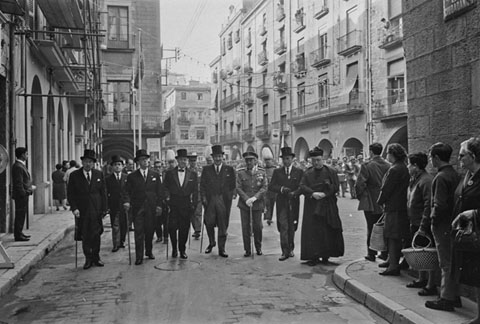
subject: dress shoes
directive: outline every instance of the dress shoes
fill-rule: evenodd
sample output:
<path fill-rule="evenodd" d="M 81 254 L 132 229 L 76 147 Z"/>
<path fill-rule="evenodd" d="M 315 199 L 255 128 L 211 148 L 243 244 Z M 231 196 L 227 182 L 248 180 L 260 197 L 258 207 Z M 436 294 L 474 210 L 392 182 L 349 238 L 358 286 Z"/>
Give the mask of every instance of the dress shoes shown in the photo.
<path fill-rule="evenodd" d="M 418 293 L 418 295 L 423 296 L 434 296 L 438 294 L 438 292 L 436 286 L 432 286 L 434 287 L 423 287 Z"/>
<path fill-rule="evenodd" d="M 151 259 L 151 260 L 155 259 L 155 256 L 151 253 L 149 253 L 145 255 L 149 258 L 147 259 Z"/>
<path fill-rule="evenodd" d="M 119 247 L 114 247 L 112 250 L 112 252 L 117 252 L 119 249 Z"/>
<path fill-rule="evenodd" d="M 319 264 L 320 263 L 322 262 L 318 259 L 314 260 L 310 260 L 305 263 L 310 266 L 315 266 Z"/>
<path fill-rule="evenodd" d="M 282 255 L 279 259 L 279 261 L 284 261 L 288 259 L 289 257 L 289 255 L 283 254 Z"/>
<path fill-rule="evenodd" d="M 213 247 L 217 246 L 216 245 L 215 241 L 214 243 L 209 244 L 205 251 L 206 254 L 208 254 L 212 252 Z"/>
<path fill-rule="evenodd" d="M 263 253 L 261 249 L 258 249 L 256 252 L 257 255 L 259 256 L 263 255 Z"/>
<path fill-rule="evenodd" d="M 186 253 L 184 252 L 180 252 L 180 258 L 183 259 L 187 259 L 188 257 Z"/>
<path fill-rule="evenodd" d="M 426 280 L 422 280 L 418 281 L 416 280 L 409 283 L 405 286 L 408 288 L 422 288 L 426 287 L 427 283 L 427 281 Z"/>
<path fill-rule="evenodd" d="M 385 276 L 400 276 L 400 270 L 399 268 L 395 268 L 397 269 L 386 270 L 382 272 L 379 273 L 380 275 Z"/>
<path fill-rule="evenodd" d="M 365 260 L 373 262 L 377 259 L 376 258 L 374 255 L 368 255 L 364 257 L 365 259 Z"/>
<path fill-rule="evenodd" d="M 388 253 L 386 252 L 381 252 L 379 256 L 378 254 L 378 258 L 384 261 L 386 261 L 388 258 Z"/>
<path fill-rule="evenodd" d="M 251 256 L 251 252 L 247 251 L 244 253 L 244 257 L 250 257 Z"/>
<path fill-rule="evenodd" d="M 93 261 L 93 264 L 96 266 L 100 267 L 104 267 L 104 263 L 100 260 L 95 260 L 97 261 Z"/>
<path fill-rule="evenodd" d="M 135 265 L 140 265 L 144 262 L 143 261 L 142 259 L 138 259 L 135 261 Z"/>
<path fill-rule="evenodd" d="M 84 264 L 83 269 L 86 270 L 92 267 L 92 261 L 88 260 L 84 262 L 86 263 Z"/>
<path fill-rule="evenodd" d="M 172 257 L 175 258 L 178 256 L 178 251 L 177 250 L 173 250 L 172 253 Z"/>
<path fill-rule="evenodd" d="M 15 241 L 26 242 L 24 241 L 29 241 L 30 239 L 26 237 L 20 236 L 22 237 L 19 237 L 15 238 Z"/>
<path fill-rule="evenodd" d="M 452 301 L 441 298 L 438 299 L 434 301 L 426 301 L 425 306 L 426 307 L 431 309 L 447 311 L 451 312 L 454 311 L 454 302 Z"/>
<path fill-rule="evenodd" d="M 120 242 L 119 248 L 125 248 L 125 246 L 123 242 L 121 244 Z"/>
<path fill-rule="evenodd" d="M 378 265 L 378 267 L 383 268 L 388 268 L 390 264 L 390 263 L 386 261 L 381 263 Z"/>
<path fill-rule="evenodd" d="M 228 258 L 228 254 L 225 253 L 225 251 L 221 251 L 220 253 L 219 251 L 219 256 L 223 257 L 224 258 Z"/>
<path fill-rule="evenodd" d="M 31 238 L 31 235 L 25 234 L 23 233 L 20 235 L 26 238 Z"/>

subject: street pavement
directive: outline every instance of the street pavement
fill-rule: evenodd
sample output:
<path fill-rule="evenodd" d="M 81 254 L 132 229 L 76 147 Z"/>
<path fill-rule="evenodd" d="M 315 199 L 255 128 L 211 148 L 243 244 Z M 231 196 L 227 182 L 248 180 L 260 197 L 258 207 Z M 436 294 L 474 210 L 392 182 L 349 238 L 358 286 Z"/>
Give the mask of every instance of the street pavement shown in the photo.
<path fill-rule="evenodd" d="M 226 259 L 219 257 L 216 247 L 210 256 L 200 252 L 200 242 L 192 239 L 187 252 L 189 260 L 166 258 L 166 244 L 154 243 L 155 260 L 146 260 L 141 266 L 129 265 L 127 248 L 115 253 L 111 252 L 111 233 L 108 227 L 102 237 L 101 257 L 106 264 L 104 268 L 94 267 L 88 270 L 81 269 L 84 259 L 79 245 L 79 269 L 74 267 L 75 260 L 73 236 L 71 231 L 54 251 L 33 269 L 7 294 L 0 299 L 0 321 L 7 323 L 186 323 L 358 323 L 387 323 L 383 319 L 339 290 L 332 281 L 332 274 L 338 266 L 347 265 L 365 254 L 365 227 L 363 215 L 356 210 L 357 202 L 348 198 L 340 198 L 339 202 L 346 246 L 345 257 L 331 259 L 334 264 L 309 267 L 299 261 L 300 228 L 296 236 L 296 256 L 283 262 L 277 261 L 280 255 L 279 238 L 275 223 L 270 226 L 264 225 L 263 249 L 264 255 L 244 259 L 239 212 L 235 202 L 232 211 L 226 250 L 230 256 Z M 208 244 L 205 236 L 203 243 L 203 251 Z M 63 216 L 71 220 L 71 214 Z"/>

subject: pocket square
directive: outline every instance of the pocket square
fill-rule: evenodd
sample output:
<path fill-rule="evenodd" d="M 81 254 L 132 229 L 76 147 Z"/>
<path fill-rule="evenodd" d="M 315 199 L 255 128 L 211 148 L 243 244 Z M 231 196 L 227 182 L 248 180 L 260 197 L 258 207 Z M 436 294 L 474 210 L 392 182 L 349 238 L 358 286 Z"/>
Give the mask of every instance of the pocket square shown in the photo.
<path fill-rule="evenodd" d="M 152 178 L 152 181 L 156 181 L 156 178 Z"/>

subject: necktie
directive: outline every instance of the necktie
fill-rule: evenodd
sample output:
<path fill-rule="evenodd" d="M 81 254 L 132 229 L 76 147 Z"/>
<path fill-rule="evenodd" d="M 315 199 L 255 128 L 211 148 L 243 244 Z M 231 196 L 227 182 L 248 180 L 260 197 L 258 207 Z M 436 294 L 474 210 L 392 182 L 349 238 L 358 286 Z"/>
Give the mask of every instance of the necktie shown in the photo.
<path fill-rule="evenodd" d="M 286 168 L 286 174 L 288 179 L 290 179 L 290 177 L 289 168 Z"/>
<path fill-rule="evenodd" d="M 87 172 L 87 180 L 90 185 L 91 180 L 90 176 L 90 172 Z"/>
<path fill-rule="evenodd" d="M 117 174 L 117 180 L 120 181 L 121 179 L 121 178 L 120 174 Z"/>
<path fill-rule="evenodd" d="M 219 171 L 219 166 L 216 166 L 216 173 L 218 176 L 220 169 Z"/>
<path fill-rule="evenodd" d="M 144 180 L 146 181 L 147 179 L 147 173 L 145 170 L 143 173 Z"/>

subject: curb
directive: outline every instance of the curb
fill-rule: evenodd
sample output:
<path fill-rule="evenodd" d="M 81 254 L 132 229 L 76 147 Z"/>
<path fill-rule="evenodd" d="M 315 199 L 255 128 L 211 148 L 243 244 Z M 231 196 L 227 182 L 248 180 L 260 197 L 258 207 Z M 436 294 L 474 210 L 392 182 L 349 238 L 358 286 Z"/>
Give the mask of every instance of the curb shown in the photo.
<path fill-rule="evenodd" d="M 20 260 L 16 263 L 14 268 L 9 270 L 0 277 L 0 297 L 6 295 L 12 287 L 49 253 L 66 235 L 74 229 L 74 224 L 66 228 L 58 230 L 44 238 L 36 247 L 29 252 Z"/>
<path fill-rule="evenodd" d="M 376 291 L 366 286 L 357 280 L 350 277 L 347 273 L 347 269 L 351 264 L 364 260 L 362 259 L 358 259 L 341 265 L 336 268 L 333 275 L 333 281 L 338 288 L 347 295 L 368 308 L 390 323 L 397 324 L 434 324 L 434 323 L 388 298 Z"/>

